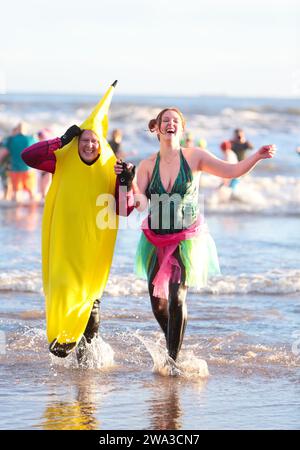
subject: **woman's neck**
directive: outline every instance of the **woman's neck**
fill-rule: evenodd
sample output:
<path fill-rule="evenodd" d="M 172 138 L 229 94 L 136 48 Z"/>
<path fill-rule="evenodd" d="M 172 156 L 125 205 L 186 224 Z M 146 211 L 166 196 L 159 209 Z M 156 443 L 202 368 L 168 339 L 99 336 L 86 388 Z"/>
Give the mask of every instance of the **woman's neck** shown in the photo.
<path fill-rule="evenodd" d="M 160 145 L 160 154 L 161 158 L 171 158 L 178 154 L 180 149 L 180 144 L 179 142 L 173 143 L 175 142 L 161 142 Z"/>

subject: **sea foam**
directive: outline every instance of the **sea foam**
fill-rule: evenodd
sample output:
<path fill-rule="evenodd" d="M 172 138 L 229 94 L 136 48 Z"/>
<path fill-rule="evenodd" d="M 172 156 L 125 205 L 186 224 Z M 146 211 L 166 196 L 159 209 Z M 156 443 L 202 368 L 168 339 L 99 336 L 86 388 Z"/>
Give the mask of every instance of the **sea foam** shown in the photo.
<path fill-rule="evenodd" d="M 210 295 L 245 295 L 249 294 L 274 295 L 280 295 L 295 294 L 300 292 L 300 270 L 294 270 L 274 269 L 264 273 L 243 273 L 236 275 L 221 275 L 210 279 L 207 286 L 199 290 L 190 287 L 190 292 L 201 292 Z M 0 275 L 0 291 L 11 292 L 33 292 L 42 295 L 42 285 L 41 276 L 39 271 L 23 271 L 15 270 L 10 272 L 2 272 Z M 104 295 L 114 297 L 123 297 L 130 296 L 143 297 L 148 295 L 147 281 L 139 279 L 133 274 L 119 274 L 117 275 L 111 275 L 105 288 Z"/>

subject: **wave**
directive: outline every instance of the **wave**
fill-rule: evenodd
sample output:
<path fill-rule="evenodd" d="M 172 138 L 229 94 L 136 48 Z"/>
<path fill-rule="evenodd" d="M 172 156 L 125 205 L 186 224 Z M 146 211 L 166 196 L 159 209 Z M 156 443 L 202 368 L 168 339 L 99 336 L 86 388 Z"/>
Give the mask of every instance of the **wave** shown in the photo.
<path fill-rule="evenodd" d="M 299 99 L 295 98 L 268 98 L 234 97 L 218 95 L 180 96 L 135 95 L 121 95 L 116 92 L 114 99 L 114 104 L 118 106 L 122 105 L 126 106 L 130 105 L 160 107 L 163 104 L 173 105 L 177 104 L 181 107 L 188 108 L 193 111 L 212 111 L 217 112 L 225 108 L 231 107 L 235 109 L 246 109 L 258 111 L 281 112 L 288 111 L 292 111 L 300 112 L 299 103 Z M 21 105 L 32 105 L 45 105 L 48 107 L 60 108 L 64 105 L 94 105 L 99 99 L 99 94 L 71 94 L 53 93 L 49 94 L 43 93 L 9 93 L 1 95 L 1 105 L 16 108 Z"/>
<path fill-rule="evenodd" d="M 42 293 L 42 287 L 41 272 L 32 270 L 20 270 L 16 269 L 8 272 L 2 271 L 0 274 L 0 291 L 25 292 L 29 292 Z"/>
<path fill-rule="evenodd" d="M 300 292 L 300 270 L 285 270 L 275 269 L 263 274 L 243 274 L 231 276 L 229 275 L 212 277 L 207 286 L 199 290 L 191 288 L 190 291 L 193 293 L 204 293 L 210 295 L 249 295 L 253 294 L 270 295 L 294 294 Z M 112 277 L 111 276 L 106 287 L 105 294 L 111 296 L 143 296 L 148 294 L 147 284 L 145 281 L 138 279 L 133 275 Z"/>
<path fill-rule="evenodd" d="M 296 138 L 299 127 L 298 118 L 300 114 L 299 99 L 248 99 L 221 97 L 196 97 L 192 98 L 176 97 L 145 97 L 115 96 L 110 112 L 110 119 L 112 123 L 125 129 L 127 136 L 132 130 L 136 133 L 146 129 L 148 121 L 158 113 L 163 106 L 174 105 L 182 109 L 187 118 L 187 123 L 193 132 L 205 130 L 208 134 L 206 138 L 226 133 L 237 126 L 246 128 L 247 133 L 256 134 L 255 129 L 262 133 L 268 130 L 280 131 L 284 130 L 289 133 L 293 129 Z M 43 127 L 51 128 L 55 134 L 64 131 L 65 126 L 83 120 L 98 100 L 98 96 L 42 95 L 23 95 L 3 95 L 0 100 L 0 129 L 6 132 L 10 132 L 11 128 L 22 119 L 35 128 L 32 133 Z"/>
<path fill-rule="evenodd" d="M 248 176 L 242 177 L 234 195 L 229 188 L 223 187 L 219 190 L 220 179 L 215 177 L 209 177 L 205 175 L 202 178 L 201 190 L 203 193 L 205 208 L 207 211 L 220 214 L 245 213 L 253 213 L 261 215 L 300 215 L 300 179 L 293 177 L 287 177 L 278 175 L 274 177 L 258 177 Z"/>
<path fill-rule="evenodd" d="M 264 131 L 268 129 L 272 130 L 291 129 L 296 130 L 300 113 L 300 107 L 288 107 L 284 109 L 268 107 L 233 107 L 229 104 L 212 111 L 209 106 L 200 109 L 198 105 L 191 108 L 188 104 L 183 109 L 189 127 L 196 129 L 200 123 L 201 128 L 217 134 L 222 131 L 227 133 L 229 129 L 234 128 L 234 122 L 247 128 L 256 127 Z M 30 127 L 38 128 L 42 126 L 47 126 L 54 130 L 65 126 L 73 121 L 82 121 L 90 111 L 95 103 L 63 103 L 59 105 L 48 103 L 18 103 L 13 105 L 0 103 L 0 128 L 8 132 L 21 119 L 27 121 Z M 147 123 L 151 117 L 155 117 L 165 103 L 151 104 L 115 103 L 111 106 L 110 115 L 110 120 L 123 126 L 143 130 L 147 129 Z M 175 106 L 181 107 L 180 102 Z"/>
<path fill-rule="evenodd" d="M 194 294 L 201 293 L 218 296 L 227 295 L 250 295 L 254 294 L 267 295 L 287 295 L 300 293 L 300 269 L 290 270 L 274 269 L 265 273 L 228 275 L 223 275 L 211 278 L 207 286 L 199 290 L 191 288 L 190 292 Z M 42 295 L 42 286 L 41 275 L 39 271 L 15 271 L 5 272 L 0 274 L 0 291 L 5 292 L 33 292 Z M 116 274 L 110 276 L 104 294 L 105 296 L 114 297 L 144 297 L 148 295 L 147 281 L 139 279 L 133 274 Z"/>

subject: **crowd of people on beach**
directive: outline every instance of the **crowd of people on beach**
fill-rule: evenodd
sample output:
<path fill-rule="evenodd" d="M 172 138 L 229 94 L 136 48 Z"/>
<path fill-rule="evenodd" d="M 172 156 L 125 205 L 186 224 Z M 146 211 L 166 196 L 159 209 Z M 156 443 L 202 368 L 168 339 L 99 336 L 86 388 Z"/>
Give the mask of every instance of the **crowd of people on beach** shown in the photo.
<path fill-rule="evenodd" d="M 20 202 L 24 197 L 24 192 L 27 193 L 30 202 L 43 201 L 47 193 L 51 183 L 51 174 L 45 171 L 41 171 L 37 174 L 21 159 L 21 154 L 24 149 L 36 142 L 48 140 L 53 137 L 53 133 L 50 128 L 44 128 L 40 130 L 35 134 L 29 134 L 26 122 L 21 122 L 14 127 L 9 135 L 0 139 L 0 177 L 3 194 L 3 200 Z M 232 139 L 224 140 L 220 145 L 224 160 L 233 164 L 244 159 L 247 151 L 253 149 L 252 143 L 247 140 L 242 129 L 235 129 Z M 121 129 L 117 128 L 112 130 L 110 138 L 108 141 L 110 146 L 117 158 L 124 160 L 126 157 L 137 154 L 134 152 L 125 152 L 123 148 L 123 134 Z M 196 147 L 202 150 L 207 150 L 207 142 L 205 138 L 196 139 L 191 131 L 187 131 L 182 137 L 180 144 L 182 148 L 191 148 Z M 223 179 L 219 185 L 220 190 L 224 188 L 229 189 L 233 199 L 238 187 L 239 179 Z M 300 149 L 297 150 L 300 155 Z"/>

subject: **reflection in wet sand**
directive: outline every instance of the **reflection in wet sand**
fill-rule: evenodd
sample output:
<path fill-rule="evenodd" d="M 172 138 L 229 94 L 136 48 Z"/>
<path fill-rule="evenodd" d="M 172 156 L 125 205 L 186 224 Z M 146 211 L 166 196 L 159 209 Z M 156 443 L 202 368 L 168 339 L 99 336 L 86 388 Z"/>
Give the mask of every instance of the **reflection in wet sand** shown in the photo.
<path fill-rule="evenodd" d="M 41 210 L 42 212 L 41 206 L 37 203 L 29 203 L 26 205 L 19 205 L 17 203 L 14 207 L 3 209 L 3 215 L 2 213 L 3 221 L 3 225 L 8 225 L 13 223 L 15 227 L 27 231 L 34 231 L 40 226 Z"/>
<path fill-rule="evenodd" d="M 56 401 L 49 403 L 45 410 L 42 421 L 42 423 L 37 427 L 48 430 L 52 429 L 61 430 L 95 430 L 100 428 L 100 423 L 96 417 L 97 407 L 94 401 L 96 392 L 96 387 L 93 383 L 92 379 L 89 380 L 87 371 L 86 371 L 80 375 L 84 378 L 84 382 L 78 382 L 76 387 L 77 391 L 76 400 L 67 402 L 68 401 Z"/>
<path fill-rule="evenodd" d="M 152 397 L 148 402 L 148 411 L 150 418 L 150 429 L 161 430 L 179 430 L 183 428 L 182 420 L 183 412 L 180 401 L 180 396 L 184 391 L 183 387 L 186 382 L 190 386 L 191 381 L 172 378 L 159 377 L 159 381 L 152 388 Z M 197 388 L 198 394 L 200 393 L 207 381 L 199 379 L 197 382 L 193 382 L 194 387 Z"/>
<path fill-rule="evenodd" d="M 46 430 L 50 430 L 54 429 L 59 430 L 92 430 L 99 429 L 99 421 L 94 417 L 95 409 L 94 405 L 91 403 L 80 402 L 78 401 L 73 403 L 59 402 L 50 405 L 46 408 L 42 424 L 42 428 Z"/>

